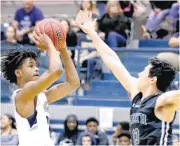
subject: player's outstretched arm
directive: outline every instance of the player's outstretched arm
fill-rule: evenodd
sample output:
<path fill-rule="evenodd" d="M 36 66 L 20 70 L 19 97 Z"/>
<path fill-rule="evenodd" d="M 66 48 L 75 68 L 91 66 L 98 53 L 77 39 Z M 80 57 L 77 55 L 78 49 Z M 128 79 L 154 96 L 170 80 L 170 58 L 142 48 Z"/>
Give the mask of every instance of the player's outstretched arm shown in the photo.
<path fill-rule="evenodd" d="M 46 92 L 47 99 L 48 103 L 51 103 L 56 101 L 62 98 L 75 91 L 80 85 L 79 78 L 75 67 L 72 60 L 71 61 L 71 57 L 69 56 L 67 48 L 65 47 L 63 50 L 62 48 L 60 52 L 64 63 L 66 75 L 66 82 L 64 83 L 59 84 L 54 86 L 47 91 Z"/>
<path fill-rule="evenodd" d="M 49 67 L 47 72 L 46 72 L 36 80 L 35 81 L 31 81 L 25 84 L 25 85 L 22 89 L 17 95 L 16 98 L 16 103 L 18 100 L 26 102 L 34 100 L 35 97 L 40 93 L 44 91 L 53 83 L 62 75 L 63 71 L 59 55 L 57 54 L 59 54 L 56 50 L 52 42 L 48 36 L 45 34 L 46 33 L 37 35 L 34 32 L 34 36 L 36 39 L 36 44 L 44 49 L 47 48 L 48 59 L 49 63 Z"/>
<path fill-rule="evenodd" d="M 98 35 L 95 31 L 94 27 L 96 22 L 91 20 L 91 12 L 87 11 L 80 11 L 77 16 L 76 18 L 76 22 L 79 27 L 86 33 L 87 33 L 92 40 L 100 56 L 105 64 L 112 72 L 115 76 L 120 82 L 127 91 L 131 93 L 131 97 L 134 97 L 138 92 L 136 85 L 137 79 L 131 76 L 130 74 L 121 62 L 119 58 L 113 50 L 108 46 L 104 43 L 104 42 Z"/>
<path fill-rule="evenodd" d="M 171 122 L 173 120 L 175 112 L 176 111 L 179 109 L 180 109 L 180 90 L 176 90 L 174 91 L 170 91 L 165 93 L 158 97 L 155 108 L 155 115 L 161 120 L 167 122 Z"/>

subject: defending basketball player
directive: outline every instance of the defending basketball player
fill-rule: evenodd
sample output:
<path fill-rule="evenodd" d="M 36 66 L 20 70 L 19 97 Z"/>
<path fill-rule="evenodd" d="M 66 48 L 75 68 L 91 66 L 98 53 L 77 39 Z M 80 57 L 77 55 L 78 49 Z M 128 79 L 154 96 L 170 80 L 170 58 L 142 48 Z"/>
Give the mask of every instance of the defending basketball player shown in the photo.
<path fill-rule="evenodd" d="M 172 145 L 172 125 L 175 115 L 176 111 L 180 108 L 180 91 L 173 91 L 165 92 L 175 78 L 176 72 L 175 68 L 169 63 L 163 60 L 159 60 L 157 57 L 150 59 L 149 63 L 142 72 L 138 74 L 138 78 L 132 77 L 121 62 L 119 58 L 114 51 L 110 48 L 103 42 L 95 31 L 94 28 L 96 20 L 92 21 L 91 17 L 93 12 L 85 11 L 80 11 L 76 18 L 76 22 L 79 27 L 91 38 L 99 54 L 107 67 L 108 67 L 123 86 L 131 95 L 132 105 L 130 113 L 130 117 L 131 121 L 130 125 L 132 140 L 132 145 Z"/>
<path fill-rule="evenodd" d="M 53 142 L 50 137 L 49 132 L 48 116 L 49 116 L 47 104 L 57 101 L 76 90 L 79 86 L 79 78 L 73 63 L 68 53 L 66 46 L 63 48 L 57 48 L 60 50 L 58 53 L 51 40 L 44 32 L 40 33 L 38 29 L 38 34 L 34 33 L 34 37 L 36 38 L 36 44 L 42 48 L 39 48 L 47 51 L 49 66 L 48 70 L 40 76 L 39 71 L 37 64 L 37 58 L 36 54 L 31 51 L 24 51 L 18 50 L 11 52 L 6 56 L 2 59 L 1 66 L 4 77 L 12 83 L 15 83 L 19 88 L 14 92 L 12 97 L 15 107 L 15 116 L 17 124 L 17 128 L 19 137 L 19 146 L 54 146 Z M 64 63 L 66 75 L 66 83 L 58 84 L 47 90 L 62 74 L 63 70 L 59 54 L 60 53 Z"/>

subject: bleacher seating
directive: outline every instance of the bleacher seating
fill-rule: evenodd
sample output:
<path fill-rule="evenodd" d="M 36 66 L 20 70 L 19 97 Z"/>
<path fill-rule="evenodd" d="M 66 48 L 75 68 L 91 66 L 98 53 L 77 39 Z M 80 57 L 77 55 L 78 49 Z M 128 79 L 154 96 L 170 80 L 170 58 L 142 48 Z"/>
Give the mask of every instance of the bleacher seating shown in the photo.
<path fill-rule="evenodd" d="M 7 80 L 3 79 L 1 79 L 1 94 L 0 92 L 1 97 L 1 101 L 2 103 L 6 103 L 11 102 L 11 98 L 12 94 L 11 96 L 10 84 Z"/>
<path fill-rule="evenodd" d="M 150 39 L 152 40 L 140 40 L 139 43 L 139 48 L 145 47 L 158 48 L 168 48 L 169 47 L 168 42 L 168 40 L 156 40 Z"/>

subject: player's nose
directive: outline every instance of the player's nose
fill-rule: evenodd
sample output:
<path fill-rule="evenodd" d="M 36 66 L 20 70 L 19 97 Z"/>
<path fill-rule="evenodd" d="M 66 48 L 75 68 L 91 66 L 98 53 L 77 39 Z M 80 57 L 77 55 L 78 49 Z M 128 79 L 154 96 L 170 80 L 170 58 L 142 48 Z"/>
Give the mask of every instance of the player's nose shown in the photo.
<path fill-rule="evenodd" d="M 35 72 L 39 72 L 39 68 L 37 66 L 35 69 Z"/>

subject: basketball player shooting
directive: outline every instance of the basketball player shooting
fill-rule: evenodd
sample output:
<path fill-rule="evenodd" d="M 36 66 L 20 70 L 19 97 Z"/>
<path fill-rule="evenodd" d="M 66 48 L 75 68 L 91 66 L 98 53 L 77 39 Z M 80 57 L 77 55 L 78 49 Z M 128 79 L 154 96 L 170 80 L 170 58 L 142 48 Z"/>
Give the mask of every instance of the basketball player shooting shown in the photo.
<path fill-rule="evenodd" d="M 86 10 L 79 12 L 76 18 L 76 22 L 79 27 L 91 38 L 98 52 L 105 64 L 112 72 L 126 90 L 130 93 L 131 97 L 132 104 L 130 112 L 130 127 L 133 145 L 172 145 L 172 124 L 175 117 L 176 112 L 180 107 L 180 91 L 173 91 L 165 92 L 175 78 L 176 72 L 175 68 L 169 63 L 163 60 L 161 60 L 155 57 L 150 59 L 149 63 L 142 72 L 138 74 L 138 78 L 132 77 L 121 62 L 119 58 L 114 51 L 105 44 L 98 35 L 95 30 L 95 26 L 96 20 L 92 21 L 91 17 L 93 13 Z"/>
<path fill-rule="evenodd" d="M 49 130 L 48 117 L 49 115 L 47 109 L 48 104 L 59 100 L 77 89 L 80 85 L 78 75 L 75 68 L 73 63 L 68 53 L 66 46 L 63 48 L 57 48 L 60 50 L 58 53 L 51 40 L 44 32 L 42 34 L 37 28 L 37 33 L 34 33 L 34 37 L 36 38 L 36 45 L 40 46 L 42 50 L 47 50 L 48 59 L 49 65 L 47 72 L 46 72 L 40 76 L 39 71 L 37 64 L 37 58 L 36 54 L 31 51 L 16 50 L 16 51 L 10 53 L 2 59 L 1 67 L 4 77 L 12 83 L 15 83 L 19 88 L 14 92 L 12 97 L 15 107 L 15 116 L 16 120 L 20 146 L 54 146 L 53 142 L 50 137 Z M 59 54 L 60 53 L 64 63 L 66 75 L 66 82 L 64 83 L 58 84 L 47 90 L 62 74 L 63 70 Z"/>

